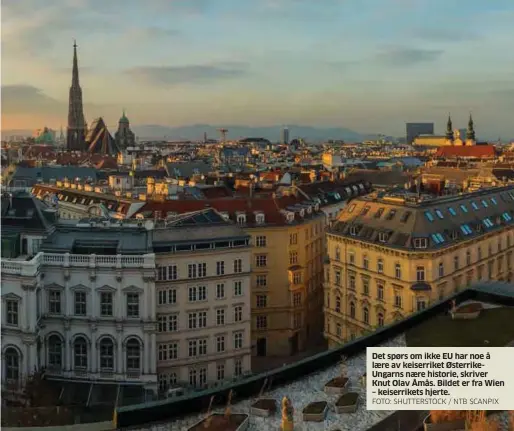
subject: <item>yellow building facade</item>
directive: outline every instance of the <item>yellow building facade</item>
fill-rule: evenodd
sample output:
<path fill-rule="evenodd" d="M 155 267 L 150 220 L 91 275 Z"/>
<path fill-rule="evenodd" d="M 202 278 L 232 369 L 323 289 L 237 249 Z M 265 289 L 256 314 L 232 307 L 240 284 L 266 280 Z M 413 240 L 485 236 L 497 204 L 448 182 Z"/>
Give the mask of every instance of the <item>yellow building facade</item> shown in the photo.
<path fill-rule="evenodd" d="M 328 259 L 325 268 L 324 297 L 325 335 L 330 347 L 337 345 L 418 311 L 477 281 L 484 280 L 512 281 L 514 269 L 514 186 L 489 189 L 463 195 L 432 199 L 428 197 L 407 195 L 357 197 L 341 214 L 338 221 L 327 235 Z"/>
<path fill-rule="evenodd" d="M 245 230 L 251 235 L 253 247 L 251 285 L 252 343 L 254 356 L 289 356 L 306 349 L 312 342 L 316 342 L 323 329 L 322 309 L 323 305 L 323 263 L 326 216 L 320 211 L 301 222 L 289 225 L 253 227 Z"/>

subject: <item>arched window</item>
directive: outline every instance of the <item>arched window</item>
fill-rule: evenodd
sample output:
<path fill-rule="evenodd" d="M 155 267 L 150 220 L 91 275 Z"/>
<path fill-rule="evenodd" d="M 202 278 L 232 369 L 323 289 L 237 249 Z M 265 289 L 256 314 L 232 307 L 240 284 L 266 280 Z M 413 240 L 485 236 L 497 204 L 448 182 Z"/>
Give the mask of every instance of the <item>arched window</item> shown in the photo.
<path fill-rule="evenodd" d="M 87 341 L 82 337 L 77 337 L 73 345 L 74 349 L 74 369 L 87 369 L 87 359 L 88 354 L 87 347 Z"/>
<path fill-rule="evenodd" d="M 54 334 L 49 337 L 48 342 L 48 364 L 50 368 L 57 369 L 62 369 L 63 346 L 62 339 L 57 335 Z"/>
<path fill-rule="evenodd" d="M 364 269 L 368 269 L 369 267 L 369 259 L 367 255 L 364 255 L 363 258 L 363 267 Z"/>
<path fill-rule="evenodd" d="M 341 312 L 341 298 L 338 296 L 336 296 L 336 300 L 335 311 L 339 313 Z"/>
<path fill-rule="evenodd" d="M 367 324 L 369 324 L 369 311 L 367 307 L 363 307 L 363 322 Z"/>
<path fill-rule="evenodd" d="M 377 323 L 379 327 L 385 326 L 384 325 L 384 315 L 382 313 L 378 313 L 377 318 Z"/>
<path fill-rule="evenodd" d="M 140 343 L 136 338 L 132 338 L 126 342 L 126 356 L 127 372 L 140 372 L 141 366 L 141 348 Z"/>
<path fill-rule="evenodd" d="M 355 319 L 356 314 L 356 310 L 354 302 L 352 302 L 354 301 L 350 302 L 350 317 Z"/>
<path fill-rule="evenodd" d="M 18 352 L 14 347 L 10 347 L 5 350 L 4 356 L 5 372 L 5 379 L 8 381 L 16 381 L 19 379 L 20 363 L 20 357 Z"/>
<path fill-rule="evenodd" d="M 336 246 L 335 251 L 335 259 L 336 261 L 340 261 L 341 255 L 340 251 L 340 247 L 338 246 Z"/>
<path fill-rule="evenodd" d="M 113 341 L 109 338 L 103 338 L 100 343 L 100 370 L 104 372 L 112 372 L 114 369 L 114 345 Z"/>

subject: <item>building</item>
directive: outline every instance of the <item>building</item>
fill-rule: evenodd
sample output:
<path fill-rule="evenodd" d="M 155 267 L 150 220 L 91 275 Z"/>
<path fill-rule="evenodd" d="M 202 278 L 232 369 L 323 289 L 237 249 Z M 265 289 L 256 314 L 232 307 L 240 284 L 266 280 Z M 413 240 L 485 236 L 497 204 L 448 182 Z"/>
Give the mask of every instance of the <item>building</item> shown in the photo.
<path fill-rule="evenodd" d="M 406 123 L 406 134 L 407 144 L 411 144 L 415 141 L 413 140 L 420 135 L 434 135 L 434 123 Z"/>
<path fill-rule="evenodd" d="M 89 153 L 116 156 L 120 151 L 116 141 L 111 135 L 102 117 L 99 117 L 92 122 L 85 139 L 85 144 Z"/>
<path fill-rule="evenodd" d="M 438 198 L 431 196 L 403 193 L 365 196 L 354 199 L 327 234 L 329 261 L 325 269 L 325 336 L 332 346 L 366 332 L 402 318 L 454 293 L 476 281 L 487 280 L 513 280 L 514 258 L 514 186 L 483 189 L 477 192 Z"/>
<path fill-rule="evenodd" d="M 157 340 L 158 356 L 157 367 L 161 391 L 175 387 L 208 387 L 237 379 L 251 372 L 251 320 L 250 316 L 251 302 L 251 257 L 250 236 L 239 227 L 227 221 L 213 209 L 207 209 L 174 217 L 165 222 L 166 227 L 157 227 L 153 233 L 153 247 L 157 257 L 157 315 L 158 325 Z"/>
<path fill-rule="evenodd" d="M 131 131 L 129 119 L 125 116 L 125 111 L 123 111 L 123 114 L 119 121 L 118 129 L 115 135 L 115 139 L 116 147 L 121 151 L 125 151 L 127 148 L 135 146 L 135 134 Z"/>
<path fill-rule="evenodd" d="M 281 131 L 281 144 L 284 145 L 289 145 L 289 128 L 287 127 L 283 127 Z"/>
<path fill-rule="evenodd" d="M 66 137 L 67 141 L 66 146 L 69 151 L 86 151 L 86 146 L 85 140 L 86 134 L 86 124 L 84 116 L 82 98 L 82 91 L 79 82 L 79 77 L 77 53 L 77 46 L 75 42 L 73 46 L 74 50 L 72 73 L 72 83 L 69 92 L 69 106 L 67 132 Z"/>

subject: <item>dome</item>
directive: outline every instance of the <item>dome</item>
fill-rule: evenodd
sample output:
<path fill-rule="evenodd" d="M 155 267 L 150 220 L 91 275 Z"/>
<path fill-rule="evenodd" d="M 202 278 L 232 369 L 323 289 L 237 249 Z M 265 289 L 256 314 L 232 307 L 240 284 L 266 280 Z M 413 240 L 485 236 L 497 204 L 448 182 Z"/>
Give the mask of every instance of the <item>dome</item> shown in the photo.
<path fill-rule="evenodd" d="M 119 123 L 129 123 L 129 121 L 127 117 L 126 118 L 125 110 L 123 110 L 123 112 L 122 116 L 119 121 Z"/>

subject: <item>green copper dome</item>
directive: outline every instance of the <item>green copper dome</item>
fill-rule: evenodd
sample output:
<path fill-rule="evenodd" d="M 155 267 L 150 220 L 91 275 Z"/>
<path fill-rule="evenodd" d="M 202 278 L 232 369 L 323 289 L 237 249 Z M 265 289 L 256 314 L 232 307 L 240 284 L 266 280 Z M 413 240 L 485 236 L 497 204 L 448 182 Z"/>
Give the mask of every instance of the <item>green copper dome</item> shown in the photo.
<path fill-rule="evenodd" d="M 126 118 L 125 110 L 123 110 L 122 116 L 119 121 L 121 123 L 128 123 L 129 121 L 127 117 Z"/>
<path fill-rule="evenodd" d="M 42 133 L 36 138 L 35 137 L 35 142 L 45 144 L 53 143 L 54 142 L 54 138 L 52 134 L 48 129 L 49 128 L 45 127 Z"/>

